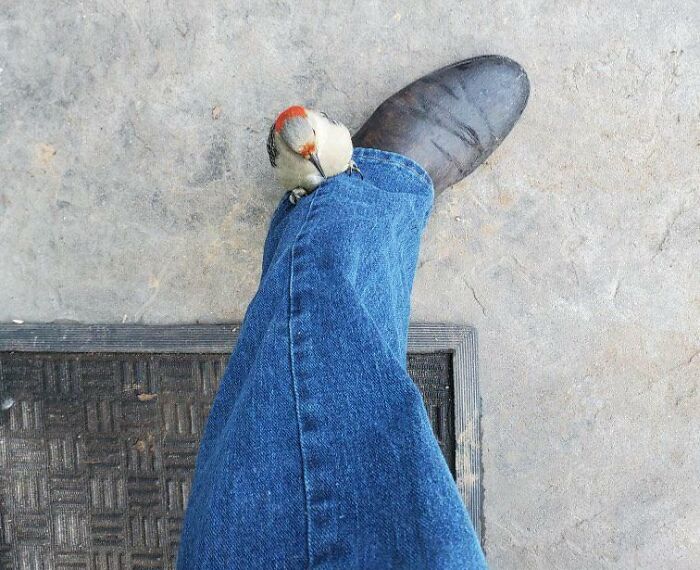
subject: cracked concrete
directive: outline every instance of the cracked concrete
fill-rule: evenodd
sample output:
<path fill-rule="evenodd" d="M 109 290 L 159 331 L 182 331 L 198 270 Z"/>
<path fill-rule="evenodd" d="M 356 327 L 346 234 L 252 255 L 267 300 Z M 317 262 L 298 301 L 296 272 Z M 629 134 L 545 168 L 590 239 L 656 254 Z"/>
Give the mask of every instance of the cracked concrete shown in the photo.
<path fill-rule="evenodd" d="M 356 129 L 383 98 L 428 70 L 467 56 L 496 52 L 511 56 L 527 68 L 533 87 L 530 104 L 520 124 L 488 163 L 438 200 L 425 238 L 415 287 L 413 319 L 473 323 L 480 331 L 487 555 L 494 568 L 653 568 L 694 569 L 700 567 L 700 394 L 700 190 L 700 13 L 695 2 L 493 1 L 315 3 L 131 0 L 75 3 L 4 2 L 0 15 L 0 320 L 166 323 L 240 320 L 255 289 L 266 225 L 279 196 L 264 156 L 267 126 L 277 111 L 293 101 L 324 108 Z"/>

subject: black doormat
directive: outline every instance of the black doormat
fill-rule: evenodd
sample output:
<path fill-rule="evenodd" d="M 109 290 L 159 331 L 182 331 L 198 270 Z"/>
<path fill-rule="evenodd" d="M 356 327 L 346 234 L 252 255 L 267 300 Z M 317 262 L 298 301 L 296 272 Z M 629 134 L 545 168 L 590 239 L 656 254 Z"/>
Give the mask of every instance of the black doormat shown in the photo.
<path fill-rule="evenodd" d="M 101 326 L 81 325 L 0 325 L 0 570 L 105 570 L 173 568 L 199 440 L 213 399 L 240 327 L 235 325 L 155 326 L 127 325 Z M 476 338 L 472 328 L 418 323 L 410 327 L 408 371 L 421 390 L 435 434 L 481 536 L 481 480 L 478 399 L 476 379 Z"/>

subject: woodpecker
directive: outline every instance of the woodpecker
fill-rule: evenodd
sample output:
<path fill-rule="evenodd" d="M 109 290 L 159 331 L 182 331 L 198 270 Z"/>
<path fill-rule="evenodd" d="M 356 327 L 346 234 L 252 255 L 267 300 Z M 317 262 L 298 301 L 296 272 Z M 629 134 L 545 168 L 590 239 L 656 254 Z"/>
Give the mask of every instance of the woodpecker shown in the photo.
<path fill-rule="evenodd" d="M 285 189 L 290 191 L 289 200 L 294 205 L 300 198 L 312 192 L 328 178 L 344 172 L 350 174 L 354 172 L 361 173 L 352 159 L 353 147 L 350 132 L 344 125 L 329 118 L 325 113 L 316 111 L 296 105 L 286 109 L 279 114 L 270 129 L 267 144 L 268 157 L 278 179 Z"/>

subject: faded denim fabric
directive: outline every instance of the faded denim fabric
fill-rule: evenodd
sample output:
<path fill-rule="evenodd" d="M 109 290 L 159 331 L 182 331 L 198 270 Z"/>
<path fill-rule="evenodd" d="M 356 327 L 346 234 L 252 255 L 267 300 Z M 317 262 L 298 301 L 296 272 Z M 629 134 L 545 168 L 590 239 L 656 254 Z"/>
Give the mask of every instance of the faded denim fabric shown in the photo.
<path fill-rule="evenodd" d="M 353 156 L 365 176 L 339 174 L 293 206 L 284 198 L 273 216 L 265 246 L 261 282 L 245 316 L 243 326 L 214 403 L 200 447 L 195 477 L 186 515 L 178 561 L 179 570 L 242 569 L 446 569 L 485 568 L 484 558 L 467 514 L 433 433 L 419 391 L 405 371 L 410 299 L 421 235 L 432 205 L 433 189 L 427 173 L 411 159 L 388 152 L 359 148 Z"/>

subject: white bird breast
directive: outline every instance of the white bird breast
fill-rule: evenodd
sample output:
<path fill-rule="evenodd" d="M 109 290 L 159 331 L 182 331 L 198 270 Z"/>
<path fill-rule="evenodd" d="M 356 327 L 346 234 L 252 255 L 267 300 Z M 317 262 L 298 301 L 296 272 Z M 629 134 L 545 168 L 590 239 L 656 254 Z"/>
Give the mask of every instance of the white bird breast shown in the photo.
<path fill-rule="evenodd" d="M 344 125 L 333 123 L 318 113 L 308 110 L 308 117 L 316 133 L 316 148 L 319 161 L 327 177 L 335 176 L 347 170 L 352 157 L 353 147 L 350 132 Z M 285 189 L 302 188 L 312 190 L 319 186 L 324 180 L 313 164 L 288 148 L 284 142 L 277 140 L 278 155 L 275 168 L 279 182 Z"/>

